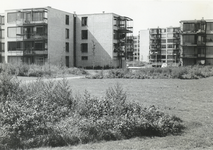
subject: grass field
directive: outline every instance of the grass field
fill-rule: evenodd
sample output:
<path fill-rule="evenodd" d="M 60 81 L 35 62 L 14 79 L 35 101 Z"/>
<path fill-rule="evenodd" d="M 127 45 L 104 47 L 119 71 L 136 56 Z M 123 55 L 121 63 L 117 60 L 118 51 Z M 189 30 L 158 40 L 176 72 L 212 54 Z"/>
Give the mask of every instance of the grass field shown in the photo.
<path fill-rule="evenodd" d="M 170 150 L 184 150 L 193 149 L 197 150 L 204 149 L 213 149 L 213 97 L 212 93 L 213 85 L 213 77 L 197 80 L 162 79 L 145 80 L 123 79 L 98 79 L 94 80 L 90 79 L 85 79 L 69 80 L 70 85 L 73 90 L 73 93 L 78 93 L 82 94 L 86 90 L 92 94 L 90 95 L 100 96 L 104 96 L 106 88 L 114 86 L 117 83 L 119 83 L 127 93 L 129 101 L 134 101 L 142 104 L 146 107 L 152 105 L 158 106 L 161 110 L 179 117 L 183 120 L 186 127 L 183 134 L 179 136 L 155 137 L 140 137 L 127 140 L 93 143 L 75 146 L 58 148 L 40 148 L 35 150 L 66 150 L 70 149 L 74 150 L 79 149 L 131 149 L 163 150 L 161 149 Z"/>

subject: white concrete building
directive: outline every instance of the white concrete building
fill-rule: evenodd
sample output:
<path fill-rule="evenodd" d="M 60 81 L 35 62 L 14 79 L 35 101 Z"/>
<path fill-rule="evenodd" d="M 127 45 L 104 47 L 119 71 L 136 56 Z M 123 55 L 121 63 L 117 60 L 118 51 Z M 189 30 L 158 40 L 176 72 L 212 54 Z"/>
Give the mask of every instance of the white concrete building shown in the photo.
<path fill-rule="evenodd" d="M 139 33 L 140 45 L 139 43 L 140 47 L 140 61 L 145 62 L 149 62 L 149 30 L 140 30 Z"/>

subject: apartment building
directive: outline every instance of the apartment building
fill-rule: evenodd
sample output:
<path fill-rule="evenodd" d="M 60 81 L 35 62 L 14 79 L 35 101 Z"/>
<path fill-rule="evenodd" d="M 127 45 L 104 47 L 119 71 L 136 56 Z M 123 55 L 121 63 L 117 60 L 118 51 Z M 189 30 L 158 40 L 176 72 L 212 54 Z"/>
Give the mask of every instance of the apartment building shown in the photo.
<path fill-rule="evenodd" d="M 5 37 L 5 29 L 4 25 L 5 23 L 4 14 L 0 14 L 0 63 L 4 62 L 4 57 L 5 43 L 4 39 Z"/>
<path fill-rule="evenodd" d="M 181 52 L 180 50 L 181 56 L 181 63 L 183 66 L 190 65 L 195 65 L 199 64 L 204 65 L 213 65 L 213 19 L 209 19 L 205 20 L 203 18 L 200 20 L 184 20 L 180 21 L 181 31 L 181 48 Z"/>
<path fill-rule="evenodd" d="M 73 14 L 48 7 L 42 8 L 32 8 L 26 9 L 6 10 L 4 14 L 4 23 L 3 27 L 4 31 L 4 37 L 0 40 L 4 45 L 3 60 L 7 63 L 17 63 L 38 64 L 42 65 L 48 62 L 52 64 L 66 64 L 66 66 L 73 66 L 73 60 L 74 62 L 73 53 Z"/>
<path fill-rule="evenodd" d="M 131 41 L 130 36 L 132 32 L 132 27 L 131 25 L 132 19 L 127 17 L 122 16 L 112 13 L 104 13 L 93 14 L 87 14 L 77 15 L 76 26 L 76 33 L 81 33 L 76 35 L 76 62 L 78 67 L 97 66 L 106 66 L 121 67 L 125 65 L 125 60 L 127 60 L 128 53 L 127 48 L 128 41 Z"/>
<path fill-rule="evenodd" d="M 179 50 L 180 52 L 179 45 L 180 39 L 179 32 L 180 28 L 178 27 L 168 27 L 166 28 L 153 28 L 149 29 L 149 33 L 150 45 L 149 50 L 150 48 L 150 56 L 149 58 L 153 65 L 153 66 L 157 66 L 159 67 L 164 63 L 165 63 L 170 66 L 175 66 L 179 65 L 179 59 L 180 61 L 179 55 L 180 57 Z"/>
<path fill-rule="evenodd" d="M 133 57 L 133 61 L 140 61 L 140 42 L 139 44 L 140 40 L 139 38 L 141 37 L 138 35 L 133 37 L 133 41 L 134 45 L 132 46 L 134 46 Z"/>
<path fill-rule="evenodd" d="M 140 44 L 139 42 L 140 48 L 140 61 L 147 62 L 149 62 L 149 30 L 140 30 L 139 32 Z"/>
<path fill-rule="evenodd" d="M 6 10 L 5 13 L 0 15 L 0 45 L 1 43 L 0 52 L 0 62 L 12 63 L 43 64 L 47 63 L 59 65 L 65 65 L 69 67 L 75 66 L 76 67 L 107 66 L 122 67 L 127 59 L 131 58 L 131 49 L 128 49 L 129 45 L 131 42 L 131 36 L 133 28 L 131 24 L 132 20 L 133 19 L 112 13 L 104 13 L 79 15 L 66 12 L 49 7 L 45 7 L 41 8 L 34 8 L 24 9 Z"/>

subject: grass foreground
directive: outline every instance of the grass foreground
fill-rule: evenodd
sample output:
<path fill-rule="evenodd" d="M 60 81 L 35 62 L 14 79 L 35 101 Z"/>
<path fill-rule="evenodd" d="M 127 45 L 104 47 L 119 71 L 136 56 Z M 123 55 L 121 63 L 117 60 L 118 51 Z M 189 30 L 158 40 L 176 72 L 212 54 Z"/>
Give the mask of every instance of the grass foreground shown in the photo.
<path fill-rule="evenodd" d="M 104 95 L 106 89 L 116 83 L 120 83 L 128 95 L 128 100 L 138 102 L 146 106 L 154 105 L 159 107 L 159 109 L 174 115 L 182 119 L 186 127 L 183 134 L 179 136 L 174 136 L 172 135 L 164 137 L 140 137 L 125 140 L 104 142 L 84 144 L 76 146 L 51 148 L 38 148 L 33 150 L 66 150 L 73 149 L 71 150 L 88 149 L 105 149 L 103 150 L 112 149 L 123 149 L 166 150 L 185 150 L 192 149 L 199 150 L 206 149 L 208 150 L 213 149 L 213 110 L 212 112 L 213 104 L 213 98 L 212 94 L 213 84 L 213 77 L 203 79 L 195 80 L 163 79 L 148 80 L 148 79 L 141 80 L 133 79 L 101 79 L 93 80 L 89 79 L 71 80 L 69 82 L 70 87 L 74 89 L 73 93 L 80 93 L 86 90 L 92 94 L 98 96 Z"/>

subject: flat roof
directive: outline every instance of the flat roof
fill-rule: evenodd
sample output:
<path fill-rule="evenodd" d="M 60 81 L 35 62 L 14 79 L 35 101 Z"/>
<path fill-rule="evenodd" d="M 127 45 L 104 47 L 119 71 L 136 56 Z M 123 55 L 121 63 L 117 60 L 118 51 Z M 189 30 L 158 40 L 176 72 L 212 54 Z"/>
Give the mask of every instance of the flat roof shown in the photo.
<path fill-rule="evenodd" d="M 202 19 L 198 20 L 194 19 L 196 20 L 181 20 L 180 23 L 183 23 L 181 22 L 186 23 L 196 23 L 202 21 L 209 22 L 213 22 L 213 19 Z"/>

